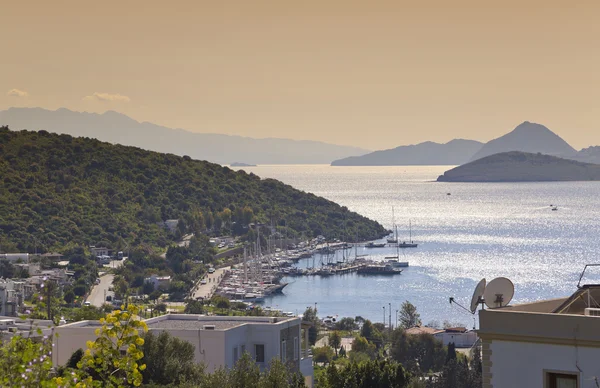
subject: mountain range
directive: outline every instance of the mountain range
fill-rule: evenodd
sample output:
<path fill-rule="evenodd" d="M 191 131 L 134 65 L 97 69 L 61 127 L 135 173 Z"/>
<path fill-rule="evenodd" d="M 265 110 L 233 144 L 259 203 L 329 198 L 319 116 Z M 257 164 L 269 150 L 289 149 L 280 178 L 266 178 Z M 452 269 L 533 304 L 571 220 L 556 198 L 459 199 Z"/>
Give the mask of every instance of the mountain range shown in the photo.
<path fill-rule="evenodd" d="M 428 142 L 407 146 L 402 146 L 392 149 L 374 152 L 360 156 L 349 157 L 332 162 L 332 166 L 419 165 L 459 165 L 495 154 L 516 151 L 531 153 L 537 153 L 575 160 L 586 163 L 600 163 L 600 147 L 591 147 L 578 151 L 553 132 L 543 125 L 525 121 L 510 132 L 485 144 L 470 140 L 456 139 L 444 144 Z"/>
<path fill-rule="evenodd" d="M 471 156 L 479 150 L 480 150 L 483 144 L 477 141 L 460 139 L 456 139 L 444 144 L 432 142 L 425 142 L 414 145 L 400 146 L 393 149 L 377 151 L 361 156 L 352 156 L 332 162 L 331 166 L 383 166 L 406 165 L 458 165 L 468 162 Z"/>
<path fill-rule="evenodd" d="M 40 108 L 10 108 L 0 112 L 0 125 L 7 125 L 13 130 L 27 129 L 32 130 L 44 130 L 57 133 L 88 137 L 116 144 L 135 146 L 143 149 L 182 156 L 186 155 L 196 159 L 222 164 L 229 164 L 233 162 L 241 162 L 249 164 L 329 164 L 333 160 L 350 156 L 366 154 L 368 150 L 357 147 L 343 146 L 314 141 L 305 141 L 275 138 L 258 139 L 246 137 L 207 133 L 198 133 L 162 126 L 147 122 L 139 122 L 123 114 L 113 111 L 108 111 L 102 114 L 73 111 L 63 108 L 53 111 Z"/>

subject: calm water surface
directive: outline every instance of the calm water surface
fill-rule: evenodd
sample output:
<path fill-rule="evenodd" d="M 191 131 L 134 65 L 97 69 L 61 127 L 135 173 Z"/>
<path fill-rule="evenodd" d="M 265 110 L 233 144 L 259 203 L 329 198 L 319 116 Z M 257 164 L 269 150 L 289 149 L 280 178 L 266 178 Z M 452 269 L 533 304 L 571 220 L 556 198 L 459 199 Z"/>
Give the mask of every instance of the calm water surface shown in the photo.
<path fill-rule="evenodd" d="M 473 326 L 473 316 L 449 304 L 449 296 L 468 306 L 474 287 L 481 278 L 508 277 L 515 283 L 514 303 L 566 296 L 574 291 L 581 271 L 586 263 L 600 262 L 600 182 L 522 183 L 438 183 L 433 181 L 449 167 L 338 167 L 307 165 L 303 166 L 263 166 L 243 168 L 264 178 L 275 178 L 302 190 L 327 198 L 375 220 L 392 230 L 392 205 L 401 240 L 408 240 L 408 223 L 412 221 L 413 240 L 419 244 L 419 248 L 401 250 L 401 258 L 411 263 L 402 275 L 391 277 L 368 277 L 351 274 L 326 278 L 314 277 L 289 278 L 283 295 L 267 299 L 266 305 L 300 313 L 307 307 L 317 303 L 319 315 L 361 316 L 378 321 L 383 320 L 383 307 L 392 304 L 393 315 L 403 301 L 408 300 L 415 304 L 424 322 L 449 320 Z M 363 251 L 379 259 L 396 253 L 393 248 Z M 600 282 L 600 270 L 587 276 L 589 282 Z M 312 259 L 301 261 L 300 266 L 312 265 Z M 550 204 L 559 206 L 559 211 L 550 211 Z"/>

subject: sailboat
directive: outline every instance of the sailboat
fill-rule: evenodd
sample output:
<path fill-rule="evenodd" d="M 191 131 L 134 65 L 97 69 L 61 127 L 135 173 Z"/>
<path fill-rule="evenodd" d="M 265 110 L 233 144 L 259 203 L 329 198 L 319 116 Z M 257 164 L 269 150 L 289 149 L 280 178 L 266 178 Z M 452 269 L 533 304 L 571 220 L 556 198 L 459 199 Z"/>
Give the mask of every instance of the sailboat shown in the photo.
<path fill-rule="evenodd" d="M 397 244 L 396 247 L 396 256 L 387 256 L 383 259 L 385 259 L 384 264 L 393 268 L 409 267 L 409 263 L 407 262 L 400 262 L 399 257 L 399 244 Z M 396 229 L 396 233 L 397 235 L 397 231 Z"/>
<path fill-rule="evenodd" d="M 395 230 L 396 231 L 394 235 L 394 232 L 391 238 L 387 238 L 387 243 L 393 244 L 397 244 L 398 242 L 397 229 L 395 223 L 394 211 L 394 207 L 392 205 L 392 226 Z"/>
<path fill-rule="evenodd" d="M 410 219 L 409 221 L 409 234 L 410 242 L 405 242 L 399 243 L 396 245 L 400 248 L 414 248 L 418 247 L 418 244 L 412 242 L 412 225 Z"/>

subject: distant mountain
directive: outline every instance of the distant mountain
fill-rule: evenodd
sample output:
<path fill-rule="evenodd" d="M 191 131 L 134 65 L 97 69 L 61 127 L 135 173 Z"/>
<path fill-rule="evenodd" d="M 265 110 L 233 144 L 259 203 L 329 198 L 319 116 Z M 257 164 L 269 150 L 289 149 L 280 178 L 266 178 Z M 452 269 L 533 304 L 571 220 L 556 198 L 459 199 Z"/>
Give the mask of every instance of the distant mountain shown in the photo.
<path fill-rule="evenodd" d="M 447 171 L 436 179 L 440 182 L 525 182 L 548 181 L 595 181 L 600 180 L 600 165 L 585 163 L 543 154 L 537 154 L 512 151 L 513 152 L 500 153 L 485 157 Z"/>
<path fill-rule="evenodd" d="M 472 156 L 471 161 L 483 158 L 494 154 L 512 151 L 516 151 L 547 154 L 550 155 L 571 158 L 577 151 L 561 138 L 546 127 L 542 125 L 526 121 L 519 125 L 511 132 L 487 143 L 476 153 Z"/>
<path fill-rule="evenodd" d="M 361 156 L 355 156 L 349 157 L 332 162 L 331 166 L 382 166 L 405 165 L 459 165 L 469 161 L 472 156 L 482 147 L 482 143 L 472 140 L 456 139 L 444 144 L 432 142 L 426 142 L 414 145 L 402 146 L 387 150 L 377 151 Z"/>
<path fill-rule="evenodd" d="M 174 129 L 146 122 L 139 122 L 123 114 L 111 111 L 100 114 L 73 111 L 63 108 L 53 111 L 40 108 L 12 108 L 0 112 L 0 125 L 7 125 L 13 130 L 27 129 L 32 130 L 43 130 L 75 136 L 84 136 L 118 144 L 134 146 L 149 150 L 178 155 L 186 155 L 193 158 L 226 165 L 233 160 L 243 160 L 249 164 L 329 164 L 333 160 L 350 156 L 364 154 L 370 151 L 361 148 L 335 145 L 314 141 L 301 141 L 273 138 L 258 139 L 220 134 L 195 133 L 180 129 Z"/>
<path fill-rule="evenodd" d="M 600 164 L 600 146 L 593 146 L 591 147 L 585 148 L 579 151 L 573 158 L 573 159 L 578 161 L 587 163 Z"/>

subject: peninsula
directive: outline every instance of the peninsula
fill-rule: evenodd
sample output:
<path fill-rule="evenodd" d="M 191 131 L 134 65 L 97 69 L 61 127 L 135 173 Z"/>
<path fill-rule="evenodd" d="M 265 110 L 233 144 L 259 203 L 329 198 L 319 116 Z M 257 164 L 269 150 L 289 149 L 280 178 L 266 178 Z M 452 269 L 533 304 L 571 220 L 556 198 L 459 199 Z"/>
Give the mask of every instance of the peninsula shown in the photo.
<path fill-rule="evenodd" d="M 600 180 L 600 165 L 580 162 L 539 153 L 535 154 L 515 151 L 491 155 L 452 169 L 437 178 L 437 182 L 527 182 L 550 181 L 593 181 Z"/>

